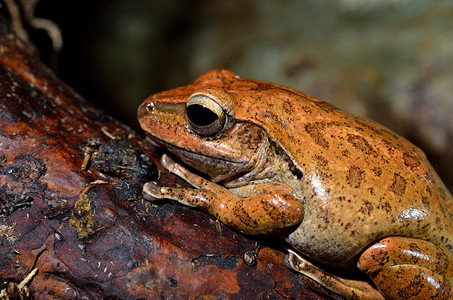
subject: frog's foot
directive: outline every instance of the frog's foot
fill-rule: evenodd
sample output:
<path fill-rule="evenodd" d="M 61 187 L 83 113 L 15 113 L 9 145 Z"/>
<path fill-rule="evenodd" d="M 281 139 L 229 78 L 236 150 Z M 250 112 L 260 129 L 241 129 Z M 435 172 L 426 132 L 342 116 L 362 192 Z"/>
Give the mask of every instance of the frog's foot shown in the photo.
<path fill-rule="evenodd" d="M 359 259 L 358 264 L 359 269 L 368 274 L 372 279 L 379 290 L 389 299 L 453 299 L 452 285 L 453 281 L 453 254 L 441 247 L 437 246 L 430 242 L 413 238 L 399 237 L 388 237 L 373 245 L 364 252 Z"/>
<path fill-rule="evenodd" d="M 332 275 L 320 269 L 293 251 L 288 249 L 289 253 L 285 258 L 285 262 L 287 266 L 297 272 L 299 272 L 314 280 L 326 288 L 349 299 L 380 300 L 384 300 L 384 297 L 370 283 L 358 280 L 346 279 Z"/>
<path fill-rule="evenodd" d="M 189 171 L 181 165 L 177 163 L 168 155 L 164 154 L 161 159 L 161 164 L 170 172 L 180 177 L 197 189 L 183 188 L 161 186 L 154 182 L 148 182 L 143 187 L 143 195 L 146 200 L 153 201 L 157 199 L 173 199 L 185 205 L 193 207 L 199 207 L 206 210 L 207 200 L 213 197 L 211 191 L 202 189 L 201 188 L 211 185 L 211 189 L 224 192 L 228 192 L 225 188 L 213 183 L 208 180 Z"/>
<path fill-rule="evenodd" d="M 143 187 L 143 198 L 149 201 L 154 201 L 160 199 L 173 199 L 185 205 L 193 207 L 199 206 L 200 208 L 204 206 L 200 203 L 196 203 L 184 195 L 187 193 L 189 193 L 190 189 L 178 188 L 169 187 L 161 186 L 154 182 L 147 182 Z"/>
<path fill-rule="evenodd" d="M 143 194 L 144 198 L 151 201 L 157 199 L 161 199 L 165 197 L 161 190 L 162 187 L 161 187 L 154 182 L 147 182 L 143 187 Z"/>

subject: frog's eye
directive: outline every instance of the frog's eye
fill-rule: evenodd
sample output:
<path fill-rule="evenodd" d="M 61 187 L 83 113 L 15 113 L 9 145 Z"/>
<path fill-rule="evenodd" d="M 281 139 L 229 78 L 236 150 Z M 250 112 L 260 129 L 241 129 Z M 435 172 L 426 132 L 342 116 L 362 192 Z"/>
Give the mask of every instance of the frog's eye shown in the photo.
<path fill-rule="evenodd" d="M 222 107 L 216 102 L 211 98 L 203 94 L 193 94 L 189 99 L 187 103 L 186 110 L 187 118 L 189 122 L 191 129 L 198 135 L 206 137 L 213 136 L 220 132 L 224 128 L 227 119 L 226 114 Z"/>

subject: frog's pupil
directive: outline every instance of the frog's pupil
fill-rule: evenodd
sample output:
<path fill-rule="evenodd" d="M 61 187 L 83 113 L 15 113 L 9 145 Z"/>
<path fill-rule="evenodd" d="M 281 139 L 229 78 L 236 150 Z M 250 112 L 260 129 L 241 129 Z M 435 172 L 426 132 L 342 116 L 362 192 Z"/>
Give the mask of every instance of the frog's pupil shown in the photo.
<path fill-rule="evenodd" d="M 187 107 L 187 115 L 190 121 L 194 124 L 198 126 L 206 126 L 211 124 L 218 119 L 218 115 L 213 112 L 209 109 L 201 105 L 197 104 L 194 104 Z"/>

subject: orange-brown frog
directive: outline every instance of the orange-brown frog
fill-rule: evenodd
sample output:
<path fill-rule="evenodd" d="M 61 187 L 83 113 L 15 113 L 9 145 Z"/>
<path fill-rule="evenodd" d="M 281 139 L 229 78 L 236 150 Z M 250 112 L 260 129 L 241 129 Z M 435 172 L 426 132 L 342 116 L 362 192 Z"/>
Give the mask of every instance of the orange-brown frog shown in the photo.
<path fill-rule="evenodd" d="M 165 154 L 162 158 L 162 165 L 191 184 L 195 189 L 162 187 L 152 182 L 146 184 L 143 191 L 146 199 L 167 198 L 206 210 L 222 222 L 246 234 L 266 235 L 279 234 L 295 249 L 286 256 L 287 265 L 315 280 L 332 291 L 351 299 L 453 299 L 453 204 L 452 197 L 427 160 L 423 152 L 406 140 L 374 122 L 346 113 L 320 100 L 292 89 L 269 83 L 240 78 L 227 70 L 214 70 L 203 75 L 192 84 L 151 96 L 139 107 L 138 116 L 141 126 L 155 143 L 165 148 L 186 164 L 206 174 L 209 180 L 192 173 Z M 343 278 L 315 266 L 316 262 L 346 270 L 358 269 L 370 276 L 373 283 Z"/>

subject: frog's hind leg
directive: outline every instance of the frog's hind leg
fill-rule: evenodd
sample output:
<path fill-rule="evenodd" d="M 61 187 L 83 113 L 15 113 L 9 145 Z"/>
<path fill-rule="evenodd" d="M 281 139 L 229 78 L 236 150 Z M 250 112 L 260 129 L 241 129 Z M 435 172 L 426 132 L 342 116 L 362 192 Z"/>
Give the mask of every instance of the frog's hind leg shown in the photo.
<path fill-rule="evenodd" d="M 288 249 L 289 253 L 285 258 L 285 262 L 289 268 L 301 273 L 317 282 L 326 288 L 340 295 L 352 300 L 385 300 L 381 293 L 374 288 L 370 283 L 364 281 L 347 279 L 335 276 L 324 271 L 314 265 L 293 251 Z"/>
<path fill-rule="evenodd" d="M 453 254 L 441 247 L 437 246 L 430 242 L 413 238 L 401 237 L 389 237 L 381 240 L 367 249 L 360 257 L 358 263 L 359 269 L 368 274 L 374 282 L 377 288 L 389 299 L 453 299 L 452 285 L 453 281 Z"/>

